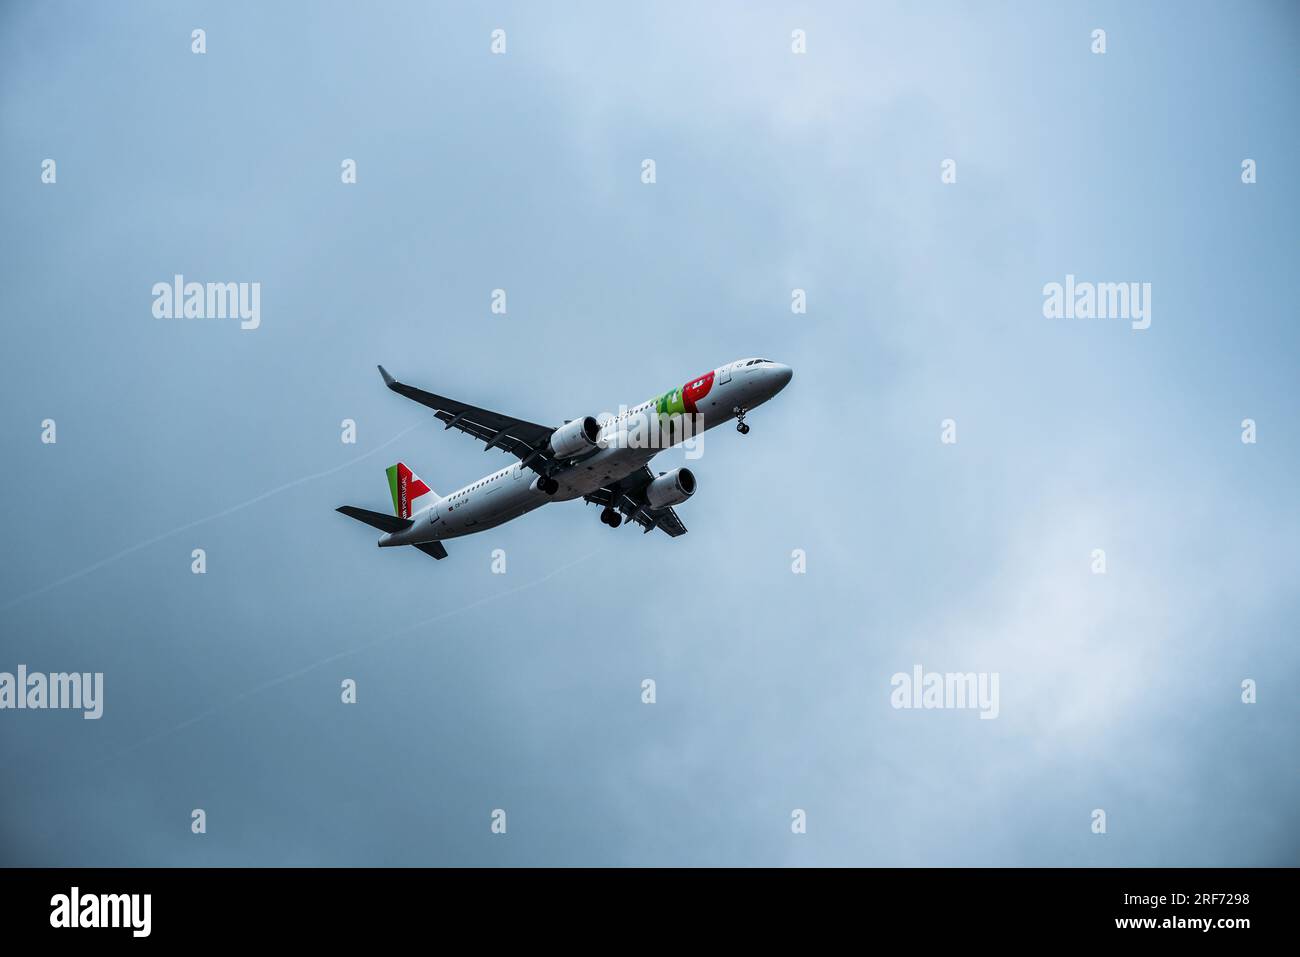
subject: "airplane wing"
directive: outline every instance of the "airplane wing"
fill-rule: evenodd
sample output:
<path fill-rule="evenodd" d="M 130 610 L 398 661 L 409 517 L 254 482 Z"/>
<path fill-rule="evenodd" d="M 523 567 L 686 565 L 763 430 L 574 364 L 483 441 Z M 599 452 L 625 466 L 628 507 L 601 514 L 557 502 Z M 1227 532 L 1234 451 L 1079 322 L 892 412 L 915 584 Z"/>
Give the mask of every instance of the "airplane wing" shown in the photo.
<path fill-rule="evenodd" d="M 628 517 L 628 521 L 636 521 L 646 533 L 656 528 L 660 528 L 671 537 L 677 537 L 688 532 L 672 507 L 651 508 L 645 498 L 644 489 L 655 477 L 648 467 L 643 468 L 584 497 L 587 502 L 613 507 Z"/>
<path fill-rule="evenodd" d="M 388 389 L 433 409 L 437 418 L 444 423 L 445 429 L 455 428 L 485 442 L 485 450 L 497 447 L 516 455 L 527 466 L 543 474 L 550 457 L 545 448 L 554 428 L 517 419 L 425 391 L 397 381 L 380 365 L 379 369 Z"/>

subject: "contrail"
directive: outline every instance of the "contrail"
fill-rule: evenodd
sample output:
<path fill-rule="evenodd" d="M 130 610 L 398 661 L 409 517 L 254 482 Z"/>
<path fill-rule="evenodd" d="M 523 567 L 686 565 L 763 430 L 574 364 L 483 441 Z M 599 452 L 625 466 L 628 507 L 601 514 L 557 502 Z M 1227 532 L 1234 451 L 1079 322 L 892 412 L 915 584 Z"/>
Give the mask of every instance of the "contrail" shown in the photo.
<path fill-rule="evenodd" d="M 350 649 L 338 652 L 272 679 L 209 708 L 176 725 L 153 734 L 103 759 L 94 766 L 102 767 L 142 747 L 174 734 L 217 714 L 249 698 L 290 681 L 335 661 L 352 656 L 394 640 L 405 634 L 493 602 L 499 601 L 542 584 L 573 567 L 587 561 L 604 551 L 603 547 L 556 568 L 541 577 L 498 594 L 486 596 L 453 610 L 447 611 L 402 627 L 382 637 Z"/>
<path fill-rule="evenodd" d="M 219 512 L 194 520 L 124 549 L 81 569 L 23 595 L 8 600 L 0 605 L 0 611 L 5 611 L 55 588 L 78 579 L 120 559 L 150 546 L 171 536 L 200 525 L 232 514 L 296 486 L 333 474 L 351 466 L 383 450 L 426 422 L 419 422 L 398 433 L 380 445 L 339 465 L 293 480 Z"/>

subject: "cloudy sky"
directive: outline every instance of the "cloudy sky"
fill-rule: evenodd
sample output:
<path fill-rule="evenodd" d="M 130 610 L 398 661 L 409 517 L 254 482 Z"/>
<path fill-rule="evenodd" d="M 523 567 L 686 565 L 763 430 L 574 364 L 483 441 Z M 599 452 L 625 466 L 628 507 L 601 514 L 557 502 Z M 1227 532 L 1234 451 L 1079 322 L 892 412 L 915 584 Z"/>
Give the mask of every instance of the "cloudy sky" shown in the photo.
<path fill-rule="evenodd" d="M 1293 4 L 651 4 L 7 4 L 0 10 L 1 448 L 0 670 L 104 672 L 104 715 L 0 710 L 0 862 L 16 864 L 1256 865 L 1300 862 L 1300 651 L 1296 260 L 1297 14 Z M 448 561 L 373 546 L 377 533 L 332 512 L 340 503 L 386 509 L 385 467 L 401 459 L 443 492 L 507 463 L 381 387 L 375 363 L 422 387 L 540 423 L 617 410 L 739 356 L 766 356 L 794 366 L 792 386 L 750 418 L 752 434 L 709 433 L 682 539 L 605 528 L 582 503 L 559 504 L 450 547 Z M 262 324 L 154 319 L 152 287 L 179 274 L 198 282 L 260 282 Z M 917 667 L 998 675 L 999 713 L 891 708 L 891 676 Z M 1066 279 L 1151 283 L 1151 323 L 1043 317 L 1043 286 Z M 488 310 L 495 288 L 507 290 L 507 315 Z M 493 809 L 506 810 L 507 834 L 490 833 Z M 791 313 L 794 288 L 807 290 L 807 314 Z M 357 704 L 339 701 L 344 679 L 357 681 Z"/>

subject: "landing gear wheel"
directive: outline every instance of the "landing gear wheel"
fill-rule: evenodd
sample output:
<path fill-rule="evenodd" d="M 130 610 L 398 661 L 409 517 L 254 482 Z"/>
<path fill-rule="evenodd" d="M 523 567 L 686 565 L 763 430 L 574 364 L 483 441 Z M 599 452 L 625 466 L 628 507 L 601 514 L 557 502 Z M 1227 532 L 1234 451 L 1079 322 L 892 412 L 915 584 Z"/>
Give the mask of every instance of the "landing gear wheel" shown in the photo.
<path fill-rule="evenodd" d="M 622 516 L 611 508 L 607 507 L 601 513 L 600 517 L 602 522 L 612 528 L 618 528 L 622 523 Z"/>
<path fill-rule="evenodd" d="M 747 409 L 738 406 L 733 408 L 733 412 L 736 416 L 737 420 L 737 431 L 744 435 L 749 433 L 750 428 L 744 421 Z"/>
<path fill-rule="evenodd" d="M 552 496 L 556 494 L 559 489 L 559 485 L 558 481 L 550 477 L 544 477 L 539 483 L 538 487 L 546 494 Z"/>

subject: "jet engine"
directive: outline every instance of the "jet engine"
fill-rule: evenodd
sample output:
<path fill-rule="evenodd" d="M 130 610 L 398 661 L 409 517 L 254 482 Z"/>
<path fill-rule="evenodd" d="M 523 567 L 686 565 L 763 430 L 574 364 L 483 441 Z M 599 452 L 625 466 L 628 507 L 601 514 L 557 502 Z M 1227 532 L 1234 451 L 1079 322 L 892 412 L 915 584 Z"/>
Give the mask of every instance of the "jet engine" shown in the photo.
<path fill-rule="evenodd" d="M 696 480 L 694 475 L 688 468 L 680 467 L 657 477 L 646 486 L 645 495 L 650 507 L 659 508 L 680 504 L 693 495 L 696 489 Z"/>
<path fill-rule="evenodd" d="M 600 425 L 594 417 L 588 416 L 583 418 L 571 420 L 553 433 L 549 441 L 549 450 L 558 459 L 569 459 L 589 451 L 597 447 L 597 440 L 600 433 Z"/>

